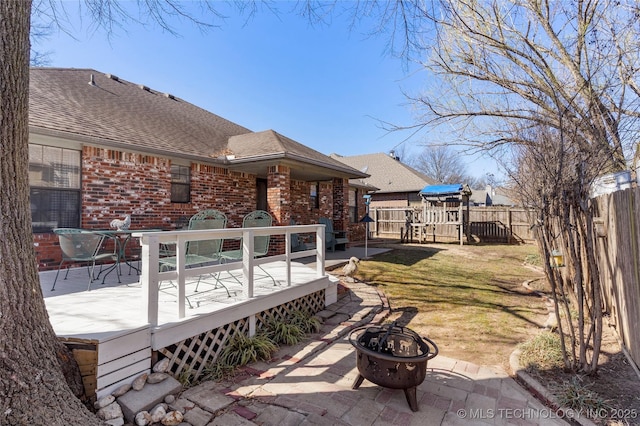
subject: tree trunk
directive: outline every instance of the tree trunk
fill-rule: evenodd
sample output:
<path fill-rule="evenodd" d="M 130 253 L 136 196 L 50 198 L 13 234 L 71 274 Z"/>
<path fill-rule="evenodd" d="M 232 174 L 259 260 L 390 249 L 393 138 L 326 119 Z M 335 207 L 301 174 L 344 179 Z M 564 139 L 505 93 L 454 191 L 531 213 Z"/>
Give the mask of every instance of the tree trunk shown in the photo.
<path fill-rule="evenodd" d="M 33 245 L 29 199 L 28 162 L 28 138 L 29 38 L 31 2 L 26 0 L 0 2 L 0 139 L 1 143 L 0 168 L 0 425 L 97 425 L 102 423 L 73 394 L 61 370 L 58 354 L 64 355 L 64 349 L 57 339 L 49 320 L 40 286 Z"/>

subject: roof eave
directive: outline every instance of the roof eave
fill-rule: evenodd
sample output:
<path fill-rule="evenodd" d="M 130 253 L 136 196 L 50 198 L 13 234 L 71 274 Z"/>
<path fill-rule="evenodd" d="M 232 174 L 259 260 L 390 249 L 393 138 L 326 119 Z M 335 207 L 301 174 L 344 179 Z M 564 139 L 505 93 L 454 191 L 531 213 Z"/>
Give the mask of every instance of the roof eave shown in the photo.
<path fill-rule="evenodd" d="M 164 157 L 175 158 L 179 158 L 207 163 L 212 163 L 224 165 L 228 164 L 228 160 L 224 157 L 219 157 L 215 158 L 207 156 L 181 153 L 174 151 L 135 146 L 131 144 L 119 141 L 109 139 L 101 138 L 74 133 L 34 126 L 29 126 L 29 132 L 40 135 L 58 138 L 84 144 L 114 148 L 137 152 L 141 152 Z"/>
<path fill-rule="evenodd" d="M 369 175 L 356 170 L 348 166 L 340 167 L 337 165 L 324 162 L 312 159 L 291 153 L 283 152 L 276 152 L 278 153 L 273 153 L 249 156 L 237 158 L 227 157 L 227 159 L 229 166 L 240 165 L 250 163 L 275 161 L 290 160 L 299 163 L 307 164 L 332 170 L 338 172 L 345 177 L 350 179 L 357 178 L 367 178 Z"/>

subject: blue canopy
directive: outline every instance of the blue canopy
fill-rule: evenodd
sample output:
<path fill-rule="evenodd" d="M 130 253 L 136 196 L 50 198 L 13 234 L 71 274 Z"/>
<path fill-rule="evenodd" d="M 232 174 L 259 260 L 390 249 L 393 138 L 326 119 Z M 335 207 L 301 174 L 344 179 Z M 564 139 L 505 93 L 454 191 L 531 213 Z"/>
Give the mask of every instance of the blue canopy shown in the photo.
<path fill-rule="evenodd" d="M 424 196 L 436 196 L 459 195 L 463 192 L 463 184 L 442 184 L 440 185 L 429 185 L 424 188 L 419 193 Z"/>

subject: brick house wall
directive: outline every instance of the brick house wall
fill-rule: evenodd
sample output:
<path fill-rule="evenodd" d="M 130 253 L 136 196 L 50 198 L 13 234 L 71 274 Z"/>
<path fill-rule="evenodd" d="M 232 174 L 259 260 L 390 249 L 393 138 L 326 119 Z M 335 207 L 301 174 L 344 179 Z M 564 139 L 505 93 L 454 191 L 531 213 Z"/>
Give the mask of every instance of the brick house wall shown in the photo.
<path fill-rule="evenodd" d="M 89 229 L 108 229 L 111 220 L 131 214 L 131 229 L 158 229 L 173 230 L 186 226 L 190 217 L 202 209 L 216 209 L 226 213 L 229 227 L 241 227 L 244 215 L 256 209 L 256 175 L 231 171 L 222 167 L 195 163 L 191 164 L 191 197 L 189 203 L 170 203 L 171 183 L 171 159 L 161 157 L 84 145 L 82 152 L 81 169 L 81 227 Z M 321 182 L 319 190 L 320 209 L 310 208 L 310 183 L 290 180 L 290 167 L 279 165 L 270 168 L 268 175 L 267 203 L 269 212 L 274 218 L 274 225 L 288 225 L 291 217 L 299 224 L 317 223 L 320 216 L 333 218 L 336 230 L 347 223 L 339 217 L 341 210 L 343 217 L 348 218 L 348 207 L 346 202 L 348 195 L 348 180 L 335 178 L 333 182 Z M 34 248 L 40 270 L 56 269 L 61 259 L 57 236 L 52 233 L 34 234 Z M 284 251 L 284 240 L 280 237 L 274 237 L 269 251 L 276 253 Z"/>
<path fill-rule="evenodd" d="M 348 212 L 348 200 L 349 194 L 348 189 L 348 181 L 345 179 L 334 178 L 332 187 L 333 203 L 333 207 L 332 216 L 329 216 L 333 222 L 334 229 L 339 230 L 346 230 L 348 223 L 347 224 Z"/>
<path fill-rule="evenodd" d="M 267 181 L 267 204 L 270 212 L 274 219 L 274 225 L 288 225 L 290 216 L 291 185 L 290 180 L 290 168 L 283 165 L 279 165 L 269 167 Z"/>
<path fill-rule="evenodd" d="M 288 225 L 290 216 L 291 185 L 290 180 L 290 168 L 283 165 L 278 165 L 269 167 L 267 178 L 267 203 L 268 209 L 273 218 L 273 225 Z M 269 253 L 283 253 L 285 250 L 284 236 L 273 236 L 270 238 Z"/>
<path fill-rule="evenodd" d="M 364 242 L 365 238 L 366 228 L 366 224 L 359 222 L 364 216 L 367 211 L 367 207 L 364 198 L 359 190 L 358 195 L 356 200 L 358 217 L 356 223 L 349 223 L 346 228 L 348 233 L 348 238 L 351 243 L 356 242 Z M 370 224 L 370 230 L 372 229 Z M 348 218 L 348 214 L 346 217 Z"/>
<path fill-rule="evenodd" d="M 333 197 L 333 187 L 331 183 L 324 182 L 320 182 L 319 189 L 319 208 L 314 211 L 317 216 L 311 218 L 317 221 L 321 217 L 325 217 L 333 219 L 334 202 Z"/>
<path fill-rule="evenodd" d="M 377 207 L 400 208 L 411 206 L 420 206 L 423 201 L 417 191 L 415 192 L 391 193 L 375 193 L 372 197 L 370 207 Z"/>
<path fill-rule="evenodd" d="M 290 186 L 290 219 L 294 220 L 296 224 L 309 224 L 317 221 L 313 211 L 318 209 L 312 209 L 310 204 L 310 183 L 304 181 L 292 180 Z"/>

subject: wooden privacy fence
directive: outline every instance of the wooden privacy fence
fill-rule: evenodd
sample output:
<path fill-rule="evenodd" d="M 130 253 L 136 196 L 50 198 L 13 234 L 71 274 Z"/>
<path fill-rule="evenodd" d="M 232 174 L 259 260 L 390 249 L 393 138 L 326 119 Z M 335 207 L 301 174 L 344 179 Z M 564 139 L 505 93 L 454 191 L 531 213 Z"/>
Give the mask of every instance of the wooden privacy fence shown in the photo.
<path fill-rule="evenodd" d="M 637 331 L 640 327 L 640 188 L 631 188 L 609 194 L 601 195 L 594 199 L 596 212 L 599 217 L 596 221 L 596 230 L 597 238 L 596 251 L 605 307 L 609 313 L 619 335 L 636 366 L 640 366 L 640 336 Z"/>
<path fill-rule="evenodd" d="M 469 216 L 470 238 L 476 242 L 534 243 L 535 238 L 531 228 L 531 222 L 527 216 L 527 210 L 523 208 L 503 207 L 478 207 L 474 206 L 469 208 Z M 409 230 L 412 223 L 418 223 L 423 221 L 421 207 L 408 207 L 404 208 L 372 208 L 369 215 L 376 221 L 369 226 L 374 236 L 398 238 L 406 240 L 410 237 Z M 440 241 L 458 240 L 459 236 L 459 231 L 456 226 L 448 225 L 437 225 L 432 236 Z"/>

